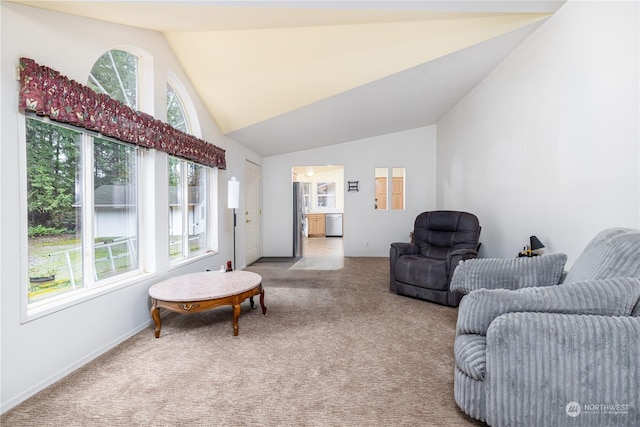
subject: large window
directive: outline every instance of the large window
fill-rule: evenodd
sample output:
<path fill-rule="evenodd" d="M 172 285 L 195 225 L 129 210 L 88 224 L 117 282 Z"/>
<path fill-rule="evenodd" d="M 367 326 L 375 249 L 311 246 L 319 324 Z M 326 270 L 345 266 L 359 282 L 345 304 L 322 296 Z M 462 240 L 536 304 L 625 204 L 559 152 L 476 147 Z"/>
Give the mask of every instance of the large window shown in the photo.
<path fill-rule="evenodd" d="M 171 261 L 181 260 L 205 252 L 207 248 L 207 189 L 208 171 L 207 167 L 173 157 L 169 157 L 169 225 L 170 245 L 169 249 Z"/>
<path fill-rule="evenodd" d="M 335 182 L 317 182 L 316 185 L 316 199 L 318 207 L 332 208 L 336 208 L 336 186 Z"/>
<path fill-rule="evenodd" d="M 78 215 L 79 211 L 76 201 L 76 194 L 80 193 L 81 182 L 77 182 L 82 175 L 81 153 L 82 133 L 73 130 L 48 124 L 40 120 L 26 118 L 27 163 L 28 233 L 28 278 L 29 282 L 28 301 L 32 302 L 74 289 L 82 284 L 82 263 L 80 258 L 82 246 L 82 222 Z"/>
<path fill-rule="evenodd" d="M 171 262 L 177 261 L 203 253 L 208 249 L 208 226 L 207 222 L 208 212 L 207 187 L 209 168 L 174 157 L 169 156 L 169 252 Z M 167 84 L 167 123 L 184 132 L 190 132 L 190 124 L 182 101 L 171 84 Z"/>
<path fill-rule="evenodd" d="M 103 139 L 93 138 L 94 171 L 93 180 L 93 229 L 96 233 L 93 237 L 95 273 L 98 280 L 138 269 L 138 245 L 137 160 L 138 156 L 136 147 Z"/>
<path fill-rule="evenodd" d="M 136 147 L 103 138 L 35 118 L 26 117 L 28 213 L 29 236 L 28 301 L 32 303 L 65 293 L 90 288 L 110 282 L 110 278 L 139 272 L 138 253 L 138 220 L 137 175 L 138 151 Z"/>
<path fill-rule="evenodd" d="M 129 282 L 144 271 L 141 228 L 144 204 L 140 199 L 141 180 L 146 175 L 154 176 L 154 170 L 141 171 L 147 150 L 162 147 L 150 146 L 126 133 L 122 139 L 116 130 L 131 130 L 126 120 L 138 118 L 146 123 L 146 116 L 129 115 L 120 120 L 121 115 L 110 118 L 103 127 L 67 125 L 76 121 L 30 115 L 25 116 L 28 222 L 28 276 L 28 307 L 36 315 L 50 310 L 42 303 L 61 300 L 64 305 L 76 296 L 93 294 L 84 292 L 108 284 L 118 285 Z M 169 215 L 148 208 L 147 229 L 153 229 L 153 222 L 168 223 L 170 261 L 190 258 L 214 248 L 215 220 L 211 220 L 210 203 L 215 202 L 216 177 L 212 168 L 198 163 L 224 165 L 224 153 L 218 148 L 185 134 L 192 130 L 185 107 L 174 86 L 167 85 L 167 120 L 178 132 L 162 124 L 162 131 L 168 133 L 171 146 L 168 164 Z M 138 57 L 123 51 L 113 50 L 104 54 L 94 65 L 88 79 L 88 86 L 113 98 L 106 101 L 113 107 L 115 99 L 134 110 L 141 100 L 138 91 Z M 21 87 L 21 107 L 48 116 L 48 110 L 30 98 L 44 88 Z M 21 63 L 21 74 L 38 76 L 47 70 L 25 58 Z M 74 90 L 75 84 L 62 76 L 57 83 Z M 66 100 L 52 95 L 43 102 L 62 102 Z M 80 108 L 68 116 L 75 117 L 84 111 Z M 64 105 L 65 113 L 77 104 Z M 101 134 L 91 129 L 101 128 Z M 147 160 L 146 165 L 158 164 Z"/>
<path fill-rule="evenodd" d="M 138 175 L 139 149 L 135 146 L 106 138 L 82 129 L 53 123 L 34 117 L 26 117 L 28 230 L 28 303 L 34 303 L 67 293 L 79 292 L 139 273 L 138 190 Z M 137 104 L 137 57 L 125 51 L 111 50 L 101 56 L 91 69 L 87 84 L 98 93 L 103 93 L 136 110 Z"/>

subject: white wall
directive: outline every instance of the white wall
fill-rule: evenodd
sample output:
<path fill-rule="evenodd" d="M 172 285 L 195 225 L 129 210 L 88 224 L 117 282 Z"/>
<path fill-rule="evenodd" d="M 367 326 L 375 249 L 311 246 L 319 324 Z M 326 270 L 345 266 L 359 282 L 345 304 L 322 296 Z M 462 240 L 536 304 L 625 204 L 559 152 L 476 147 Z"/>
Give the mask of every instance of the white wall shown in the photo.
<path fill-rule="evenodd" d="M 437 167 L 438 208 L 463 208 L 478 215 L 482 225 L 482 256 L 510 257 L 515 255 L 534 233 L 547 247 L 547 252 L 563 252 L 569 255 L 569 267 L 595 233 L 606 227 L 618 226 L 639 227 L 639 51 L 638 2 L 593 2 L 569 1 L 438 123 Z"/>
<path fill-rule="evenodd" d="M 114 47 L 133 46 L 145 50 L 153 57 L 153 79 L 143 81 L 152 85 L 155 102 L 145 110 L 161 120 L 166 118 L 166 76 L 169 68 L 183 83 L 195 105 L 201 129 L 201 137 L 227 150 L 227 170 L 219 172 L 218 191 L 221 200 L 226 200 L 227 180 L 232 176 L 242 176 L 246 158 L 260 165 L 260 157 L 222 135 L 197 96 L 162 35 L 158 33 L 69 16 L 2 2 L 1 7 L 1 108 L 0 182 L 2 193 L 0 241 L 1 305 L 1 407 L 3 412 L 150 324 L 148 288 L 161 278 L 221 265 L 225 260 L 232 259 L 232 215 L 225 202 L 218 205 L 219 248 L 220 254 L 207 256 L 200 260 L 169 271 L 168 263 L 168 232 L 167 215 L 145 216 L 146 237 L 157 250 L 147 256 L 148 266 L 157 273 L 149 279 L 25 323 L 21 323 L 21 284 L 26 278 L 26 197 L 22 192 L 27 188 L 23 162 L 24 142 L 19 133 L 18 86 L 15 75 L 19 57 L 26 56 L 79 82 L 85 82 L 93 63 L 106 51 Z M 149 159 L 147 173 L 153 176 L 148 187 L 154 212 L 166 212 L 169 196 L 156 183 L 167 182 L 166 155 L 159 153 Z M 244 222 L 242 217 L 238 222 L 238 260 L 244 260 Z M 153 333 L 149 328 L 150 340 Z"/>
<path fill-rule="evenodd" d="M 292 256 L 292 167 L 302 165 L 344 165 L 344 181 L 359 181 L 360 192 L 344 192 L 344 250 L 346 256 L 388 256 L 390 243 L 397 241 L 409 241 L 409 234 L 412 230 L 415 218 L 418 213 L 436 208 L 435 180 L 435 125 L 408 131 L 386 135 L 310 150 L 263 158 L 264 213 L 263 218 L 263 256 Z M 374 171 L 375 167 L 406 167 L 406 210 L 374 210 Z"/>

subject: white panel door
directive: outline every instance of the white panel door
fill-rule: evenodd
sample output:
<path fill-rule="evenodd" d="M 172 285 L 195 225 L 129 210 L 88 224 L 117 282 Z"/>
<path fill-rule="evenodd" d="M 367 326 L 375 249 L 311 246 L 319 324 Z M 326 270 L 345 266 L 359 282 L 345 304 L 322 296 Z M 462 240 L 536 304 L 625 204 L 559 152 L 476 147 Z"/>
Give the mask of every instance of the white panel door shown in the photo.
<path fill-rule="evenodd" d="M 245 163 L 244 191 L 245 197 L 245 218 L 246 222 L 245 226 L 246 236 L 246 265 L 250 265 L 261 257 L 262 250 L 261 239 L 261 205 L 260 201 L 261 189 L 261 167 L 247 160 Z"/>

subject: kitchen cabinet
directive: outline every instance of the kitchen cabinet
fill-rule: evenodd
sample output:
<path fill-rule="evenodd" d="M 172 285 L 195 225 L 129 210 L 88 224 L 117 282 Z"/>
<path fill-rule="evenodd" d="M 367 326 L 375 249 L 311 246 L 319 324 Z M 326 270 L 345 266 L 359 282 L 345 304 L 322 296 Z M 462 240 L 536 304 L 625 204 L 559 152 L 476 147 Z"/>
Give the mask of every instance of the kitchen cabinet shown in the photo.
<path fill-rule="evenodd" d="M 309 237 L 325 237 L 325 214 L 307 214 L 308 228 L 308 233 Z"/>

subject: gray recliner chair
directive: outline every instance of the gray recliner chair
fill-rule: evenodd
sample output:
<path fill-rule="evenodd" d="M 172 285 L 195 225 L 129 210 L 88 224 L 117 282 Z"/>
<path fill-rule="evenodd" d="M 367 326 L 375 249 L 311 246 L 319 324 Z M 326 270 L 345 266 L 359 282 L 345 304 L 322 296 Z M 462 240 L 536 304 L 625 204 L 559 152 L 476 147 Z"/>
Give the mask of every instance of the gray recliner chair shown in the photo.
<path fill-rule="evenodd" d="M 454 347 L 455 361 L 454 394 L 457 404 L 465 413 L 492 426 L 601 426 L 605 425 L 639 426 L 640 420 L 640 230 L 613 228 L 600 232 L 587 246 L 560 284 L 567 255 L 557 254 L 528 258 L 467 260 L 459 265 L 452 278 L 451 289 L 465 294 L 459 306 Z"/>
<path fill-rule="evenodd" d="M 390 253 L 390 290 L 398 294 L 456 307 L 463 295 L 450 291 L 449 284 L 455 269 L 460 261 L 477 257 L 481 227 L 477 217 L 471 213 L 455 211 L 431 211 L 422 213 L 415 218 L 412 243 L 400 242 L 391 244 Z"/>

